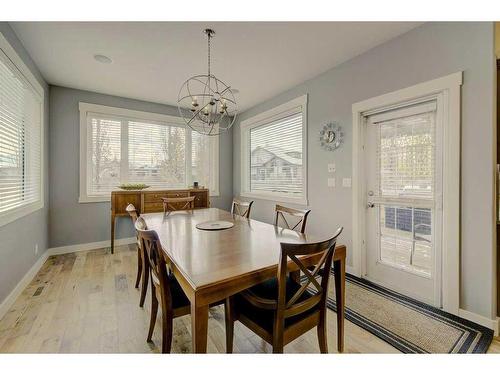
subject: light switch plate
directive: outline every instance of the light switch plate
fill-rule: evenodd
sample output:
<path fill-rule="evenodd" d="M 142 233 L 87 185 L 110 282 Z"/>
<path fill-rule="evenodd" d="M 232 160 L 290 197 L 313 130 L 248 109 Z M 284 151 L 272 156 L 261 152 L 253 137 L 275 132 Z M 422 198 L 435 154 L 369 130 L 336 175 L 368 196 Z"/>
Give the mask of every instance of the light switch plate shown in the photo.
<path fill-rule="evenodd" d="M 328 178 L 327 185 L 328 183 L 328 187 L 335 187 L 335 178 Z"/>
<path fill-rule="evenodd" d="M 342 185 L 343 183 L 343 187 L 351 187 L 351 178 L 343 178 Z"/>
<path fill-rule="evenodd" d="M 335 163 L 329 163 L 328 166 L 328 172 L 330 173 L 334 173 L 336 171 L 336 167 Z"/>

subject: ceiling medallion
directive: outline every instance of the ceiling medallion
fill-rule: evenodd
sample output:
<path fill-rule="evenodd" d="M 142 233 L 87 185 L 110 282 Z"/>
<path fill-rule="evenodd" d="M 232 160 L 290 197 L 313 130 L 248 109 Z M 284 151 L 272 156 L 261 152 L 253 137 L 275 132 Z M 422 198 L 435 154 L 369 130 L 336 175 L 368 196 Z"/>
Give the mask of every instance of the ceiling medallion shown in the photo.
<path fill-rule="evenodd" d="M 220 134 L 225 132 L 234 124 L 237 112 L 237 107 L 234 93 L 230 86 L 226 84 L 211 73 L 210 56 L 211 39 L 215 35 L 215 31 L 211 29 L 205 29 L 204 32 L 207 36 L 208 42 L 208 73 L 205 75 L 195 75 L 186 80 L 181 87 L 178 97 L 178 107 L 179 113 L 189 127 L 202 134 L 211 136 Z"/>
<path fill-rule="evenodd" d="M 343 142 L 343 137 L 344 135 L 341 128 L 337 122 L 332 122 L 325 124 L 320 132 L 319 137 L 320 143 L 323 149 L 329 151 L 333 151 L 339 147 Z"/>

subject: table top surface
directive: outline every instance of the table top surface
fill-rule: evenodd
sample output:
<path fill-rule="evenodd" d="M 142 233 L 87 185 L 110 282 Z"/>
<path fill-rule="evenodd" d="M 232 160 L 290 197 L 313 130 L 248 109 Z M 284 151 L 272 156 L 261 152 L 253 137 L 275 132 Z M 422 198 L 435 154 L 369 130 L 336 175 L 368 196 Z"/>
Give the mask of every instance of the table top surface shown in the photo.
<path fill-rule="evenodd" d="M 145 220 L 149 229 L 157 231 L 162 246 L 168 257 L 191 285 L 195 290 L 224 280 L 233 279 L 267 268 L 274 267 L 278 264 L 280 253 L 280 243 L 309 243 L 321 241 L 327 238 L 307 235 L 258 221 L 244 218 L 216 208 L 208 208 L 186 211 L 174 211 L 169 214 L 155 213 L 141 215 Z M 228 229 L 215 231 L 209 231 L 197 229 L 196 224 L 214 220 L 221 220 L 234 222 L 234 226 Z"/>

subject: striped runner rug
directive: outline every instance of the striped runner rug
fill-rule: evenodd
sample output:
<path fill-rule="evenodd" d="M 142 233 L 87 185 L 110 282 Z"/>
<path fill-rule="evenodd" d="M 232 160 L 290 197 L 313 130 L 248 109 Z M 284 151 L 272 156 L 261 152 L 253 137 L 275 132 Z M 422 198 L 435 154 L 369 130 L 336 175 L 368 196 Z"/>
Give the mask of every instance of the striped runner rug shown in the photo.
<path fill-rule="evenodd" d="M 348 320 L 375 335 L 404 353 L 486 353 L 493 337 L 493 331 L 475 323 L 451 314 L 393 291 L 347 273 L 346 278 L 346 304 L 345 315 Z M 331 279 L 327 305 L 331 310 L 336 311 L 334 283 Z"/>

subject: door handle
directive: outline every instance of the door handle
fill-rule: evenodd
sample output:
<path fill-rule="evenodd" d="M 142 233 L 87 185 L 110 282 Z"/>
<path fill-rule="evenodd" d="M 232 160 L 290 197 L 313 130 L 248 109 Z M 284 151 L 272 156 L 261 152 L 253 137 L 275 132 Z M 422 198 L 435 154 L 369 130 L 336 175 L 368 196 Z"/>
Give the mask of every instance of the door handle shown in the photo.
<path fill-rule="evenodd" d="M 375 204 L 371 202 L 368 202 L 367 204 L 367 208 L 374 208 L 375 206 Z"/>

